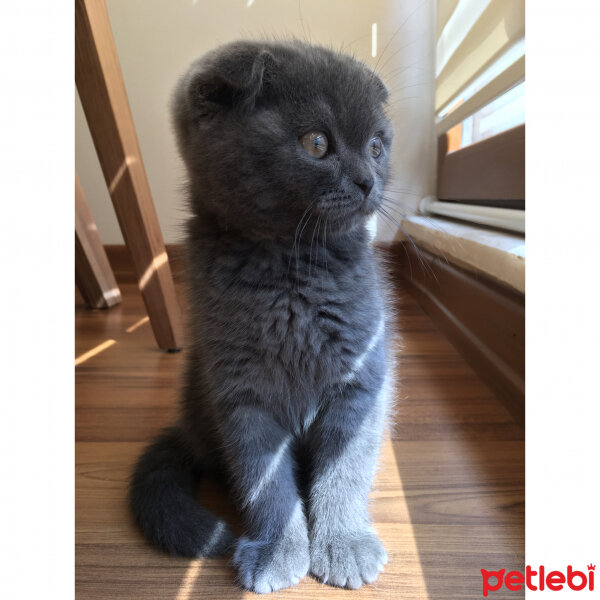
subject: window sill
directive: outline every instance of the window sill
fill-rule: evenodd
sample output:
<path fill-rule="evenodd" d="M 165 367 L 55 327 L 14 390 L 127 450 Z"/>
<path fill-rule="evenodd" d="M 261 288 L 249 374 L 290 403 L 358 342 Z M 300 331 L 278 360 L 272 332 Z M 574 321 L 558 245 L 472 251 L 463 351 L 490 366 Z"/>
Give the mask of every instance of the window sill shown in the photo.
<path fill-rule="evenodd" d="M 412 216 L 402 220 L 402 226 L 407 234 L 414 242 L 435 254 L 443 257 L 461 267 L 484 274 L 496 281 L 520 293 L 525 294 L 525 239 L 523 235 L 499 231 L 473 225 L 465 224 L 436 217 Z M 405 238 L 400 231 L 395 241 L 401 241 Z"/>

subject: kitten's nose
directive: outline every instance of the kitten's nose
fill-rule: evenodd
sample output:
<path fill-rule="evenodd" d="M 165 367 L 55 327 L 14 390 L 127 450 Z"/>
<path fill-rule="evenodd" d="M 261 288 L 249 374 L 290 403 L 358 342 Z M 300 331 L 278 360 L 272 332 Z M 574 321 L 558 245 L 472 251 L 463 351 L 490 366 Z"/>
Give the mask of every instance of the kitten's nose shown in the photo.
<path fill-rule="evenodd" d="M 374 185 L 374 178 L 370 177 L 366 177 L 360 178 L 353 182 L 362 190 L 365 197 L 367 197 Z"/>

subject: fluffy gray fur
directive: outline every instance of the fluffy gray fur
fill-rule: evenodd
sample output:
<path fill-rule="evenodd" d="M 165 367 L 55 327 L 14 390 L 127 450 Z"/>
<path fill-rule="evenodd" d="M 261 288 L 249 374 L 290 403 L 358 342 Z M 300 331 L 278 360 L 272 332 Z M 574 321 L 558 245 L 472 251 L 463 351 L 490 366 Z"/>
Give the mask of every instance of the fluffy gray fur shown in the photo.
<path fill-rule="evenodd" d="M 180 420 L 149 447 L 138 462 L 131 484 L 131 508 L 144 533 L 156 546 L 183 556 L 213 556 L 231 551 L 241 586 L 262 593 L 294 585 L 309 572 L 326 583 L 355 589 L 376 579 L 388 557 L 371 525 L 367 503 L 388 411 L 387 387 L 388 361 L 384 283 L 366 231 L 366 221 L 380 205 L 388 176 L 392 129 L 384 113 L 387 89 L 373 72 L 352 57 L 302 43 L 238 42 L 221 47 L 193 64 L 177 85 L 172 105 L 179 149 L 187 167 L 191 211 L 187 241 L 190 290 L 190 338 Z M 244 521 L 244 535 L 236 540 L 227 525 L 197 503 L 193 493 L 198 476 L 204 472 L 225 473 Z M 330 148 L 321 159 L 309 154 L 298 139 L 313 130 L 326 133 Z M 376 135 L 383 141 L 381 156 L 371 156 L 368 142 Z"/>

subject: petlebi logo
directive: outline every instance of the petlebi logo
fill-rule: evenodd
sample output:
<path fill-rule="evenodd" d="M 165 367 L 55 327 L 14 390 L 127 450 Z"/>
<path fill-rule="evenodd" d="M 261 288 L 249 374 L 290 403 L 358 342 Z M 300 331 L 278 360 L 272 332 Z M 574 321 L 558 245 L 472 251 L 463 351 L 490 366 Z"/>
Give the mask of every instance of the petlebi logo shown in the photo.
<path fill-rule="evenodd" d="M 558 591 L 565 589 L 576 591 L 594 591 L 594 578 L 595 564 L 589 564 L 586 571 L 574 570 L 572 566 L 568 564 L 566 572 L 556 570 L 548 571 L 544 565 L 539 566 L 536 571 L 528 564 L 524 574 L 518 571 L 511 571 L 507 573 L 505 568 L 498 571 L 489 571 L 481 569 L 483 588 L 483 596 L 487 597 L 490 592 L 498 591 L 504 586 L 511 591 L 518 591 L 522 589 L 524 584 L 531 591 L 545 590 Z"/>

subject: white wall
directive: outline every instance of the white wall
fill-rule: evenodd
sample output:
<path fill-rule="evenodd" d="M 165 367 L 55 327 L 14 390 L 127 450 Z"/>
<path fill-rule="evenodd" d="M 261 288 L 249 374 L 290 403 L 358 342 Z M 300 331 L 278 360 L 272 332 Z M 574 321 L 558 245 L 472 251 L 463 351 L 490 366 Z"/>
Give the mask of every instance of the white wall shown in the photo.
<path fill-rule="evenodd" d="M 395 188 L 410 189 L 415 194 L 397 198 L 413 212 L 420 197 L 433 193 L 434 151 L 433 109 L 434 87 L 434 43 L 435 3 L 431 0 L 246 0 L 106 0 L 131 108 L 151 189 L 166 243 L 178 243 L 182 237 L 181 223 L 185 217 L 181 191 L 183 174 L 170 125 L 168 107 L 170 95 L 177 79 L 191 61 L 213 47 L 234 39 L 265 37 L 296 37 L 346 50 L 373 67 L 379 62 L 378 68 L 392 93 L 389 113 L 395 123 L 396 135 L 393 151 Z M 104 244 L 123 242 L 96 156 L 78 96 L 76 102 L 76 168 Z M 397 229 L 379 221 L 377 238 L 384 240 L 393 238 Z M 377 23 L 377 57 L 372 58 L 372 23 Z"/>

